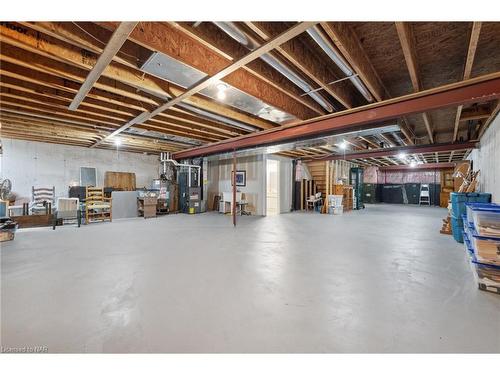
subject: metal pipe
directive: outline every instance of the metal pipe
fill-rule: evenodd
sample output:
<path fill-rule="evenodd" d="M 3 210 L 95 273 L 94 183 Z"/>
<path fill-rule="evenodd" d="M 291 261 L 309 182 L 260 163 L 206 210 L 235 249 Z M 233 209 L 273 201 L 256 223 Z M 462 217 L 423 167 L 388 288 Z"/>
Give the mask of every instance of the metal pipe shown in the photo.
<path fill-rule="evenodd" d="M 342 71 L 346 76 L 348 76 L 352 83 L 365 98 L 367 101 L 372 102 L 373 98 L 369 91 L 364 85 L 357 75 L 353 71 L 346 60 L 333 48 L 330 43 L 325 37 L 317 26 L 312 26 L 314 27 L 308 29 L 307 32 L 311 37 L 335 63 Z"/>
<path fill-rule="evenodd" d="M 220 121 L 233 126 L 252 132 L 258 130 L 258 128 L 240 122 L 235 120 L 230 119 L 226 117 L 210 112 L 201 109 L 185 103 L 179 103 L 178 106 L 186 109 L 192 112 L 196 113 L 214 120 Z"/>
<path fill-rule="evenodd" d="M 260 57 L 261 59 L 288 79 L 302 90 L 326 110 L 331 113 L 334 109 L 333 106 L 314 90 L 307 82 L 285 65 L 269 54 L 265 54 Z M 214 24 L 236 41 L 251 50 L 255 49 L 260 46 L 257 42 L 243 32 L 232 22 L 214 22 Z"/>
<path fill-rule="evenodd" d="M 188 187 L 191 187 L 191 168 L 196 168 L 197 170 L 197 182 L 199 185 L 200 181 L 200 174 L 201 166 L 199 166 L 191 164 L 186 164 L 180 163 L 175 160 L 170 158 L 170 153 L 168 152 L 161 152 L 160 155 L 160 160 L 163 164 L 164 166 L 164 170 L 166 170 L 166 163 L 168 162 L 172 163 L 175 167 L 187 167 L 188 169 Z"/>

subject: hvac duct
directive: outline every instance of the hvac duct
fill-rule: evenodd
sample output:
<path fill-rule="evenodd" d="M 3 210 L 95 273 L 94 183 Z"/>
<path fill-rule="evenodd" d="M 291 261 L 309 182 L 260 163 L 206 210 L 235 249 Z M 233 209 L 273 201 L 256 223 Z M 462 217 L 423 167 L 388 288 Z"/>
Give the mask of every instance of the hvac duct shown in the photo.
<path fill-rule="evenodd" d="M 367 89 L 361 81 L 358 76 L 355 76 L 355 74 L 343 57 L 335 50 L 331 46 L 329 41 L 325 37 L 321 31 L 319 30 L 317 26 L 312 26 L 314 27 L 308 29 L 307 32 L 311 37 L 323 50 L 331 59 L 342 71 L 346 76 L 350 77 L 349 79 L 358 90 L 365 98 L 367 101 L 372 102 L 373 98 Z"/>
<path fill-rule="evenodd" d="M 228 118 L 214 113 L 203 110 L 185 103 L 179 103 L 178 106 L 186 109 L 190 111 L 206 117 L 210 119 L 226 123 L 242 129 L 251 132 L 258 130 L 257 128 Z"/>
<path fill-rule="evenodd" d="M 165 173 L 166 171 L 166 164 L 169 163 L 173 164 L 176 167 L 187 167 L 188 169 L 188 187 L 192 187 L 191 184 L 191 169 L 195 167 L 197 174 L 197 183 L 199 187 L 200 181 L 200 174 L 201 166 L 197 165 L 189 164 L 184 164 L 180 163 L 173 159 L 172 160 L 169 152 L 161 152 L 160 155 L 160 160 L 162 167 L 163 172 Z"/>
<path fill-rule="evenodd" d="M 319 94 L 305 81 L 299 76 L 285 65 L 269 54 L 265 54 L 260 57 L 261 59 L 280 73 L 301 89 L 314 100 L 330 113 L 334 110 L 333 106 L 329 103 Z M 214 24 L 236 41 L 250 50 L 256 49 L 259 45 L 257 42 L 246 35 L 232 22 L 214 22 Z"/>

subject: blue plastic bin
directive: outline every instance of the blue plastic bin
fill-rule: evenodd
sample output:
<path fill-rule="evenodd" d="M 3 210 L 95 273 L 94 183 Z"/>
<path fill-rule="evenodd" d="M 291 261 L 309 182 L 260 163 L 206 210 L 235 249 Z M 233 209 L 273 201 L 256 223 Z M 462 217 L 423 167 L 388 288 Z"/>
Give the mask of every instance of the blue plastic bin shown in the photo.
<path fill-rule="evenodd" d="M 456 193 L 454 192 L 450 194 L 450 198 L 452 207 L 452 213 L 455 218 L 461 218 L 463 214 L 466 214 L 466 208 L 465 203 L 487 203 L 491 202 L 491 193 Z"/>
<path fill-rule="evenodd" d="M 468 222 L 473 223 L 473 217 L 472 212 L 475 210 L 491 210 L 491 209 L 500 211 L 500 205 L 495 203 L 471 203 L 469 202 L 465 204 L 466 208 L 466 212 L 467 220 Z"/>
<path fill-rule="evenodd" d="M 451 222 L 452 232 L 454 239 L 458 242 L 463 243 L 463 229 L 464 231 L 463 223 L 462 219 L 458 219 L 452 216 L 451 218 Z"/>

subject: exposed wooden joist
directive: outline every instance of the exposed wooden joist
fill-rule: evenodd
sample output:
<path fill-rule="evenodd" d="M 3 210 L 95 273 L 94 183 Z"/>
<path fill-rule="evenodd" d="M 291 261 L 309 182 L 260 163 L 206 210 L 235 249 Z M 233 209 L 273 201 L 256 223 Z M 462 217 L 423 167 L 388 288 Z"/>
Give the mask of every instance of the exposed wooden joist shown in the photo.
<path fill-rule="evenodd" d="M 389 164 L 383 160 L 379 159 L 371 158 L 369 159 L 375 160 L 379 163 L 383 165 L 383 166 L 387 166 L 391 165 Z M 389 159 L 392 163 L 393 161 Z"/>
<path fill-rule="evenodd" d="M 404 117 L 397 121 L 400 127 L 400 130 L 403 134 L 407 140 L 409 144 L 411 144 L 412 145 L 416 143 L 414 141 L 415 135 L 413 131 L 410 127 L 406 118 Z"/>
<path fill-rule="evenodd" d="M 201 48 L 199 52 L 207 54 L 194 57 L 192 53 L 193 49 L 183 48 L 188 46 L 192 47 L 200 41 L 180 33 L 175 25 L 164 23 L 157 23 L 147 22 L 141 23 L 140 27 L 151 27 L 151 31 L 170 33 L 159 36 L 171 42 L 168 46 L 153 38 L 148 41 L 153 44 L 145 46 L 129 41 L 123 46 L 124 53 L 117 57 L 116 61 L 128 66 L 136 68 L 145 62 L 153 50 L 163 52 L 176 59 L 186 58 L 194 63 L 199 64 L 195 66 L 198 70 L 211 69 L 211 65 L 204 62 L 209 61 L 217 63 L 221 57 L 227 60 L 227 64 L 231 62 L 230 56 Z M 100 45 L 96 44 L 87 34 L 63 22 L 38 22 L 34 23 L 23 23 L 23 25 L 30 27 L 64 41 L 89 50 L 97 54 L 101 53 Z M 247 78 L 252 79 L 248 83 L 240 82 L 255 90 L 256 84 L 260 92 L 275 100 L 280 100 L 284 103 L 292 97 L 300 102 L 299 109 L 301 105 L 306 105 L 305 100 L 298 95 L 294 95 L 280 87 L 270 80 L 249 70 L 251 74 Z M 109 34 L 119 23 L 95 23 L 77 23 L 90 34 L 96 35 L 99 40 L 107 40 Z M 173 49 L 179 45 L 184 47 L 175 53 Z M 133 35 L 138 36 L 138 26 Z M 313 115 L 319 112 L 309 112 L 309 116 Z M 208 60 L 199 59 L 204 55 Z M 183 38 L 181 42 L 178 37 Z M 136 57 L 135 62 L 132 57 Z M 181 60 L 189 65 L 185 60 Z M 270 69 L 270 73 L 275 72 Z"/>
<path fill-rule="evenodd" d="M 406 22 L 395 22 L 396 28 L 407 66 L 414 91 L 417 92 L 422 90 L 422 86 L 418 66 L 415 49 L 415 42 L 413 32 L 410 24 Z M 434 139 L 431 121 L 427 113 L 423 112 L 422 115 L 429 139 L 430 143 L 434 143 Z"/>
<path fill-rule="evenodd" d="M 491 106 L 489 105 L 487 106 L 477 106 L 471 107 L 464 109 L 461 111 L 460 122 L 470 121 L 477 120 L 484 120 L 489 118 L 491 114 L 492 110 Z"/>
<path fill-rule="evenodd" d="M 0 25 L 0 35 L 2 39 L 2 47 L 0 54 L 4 54 L 4 47 L 14 46 L 30 53 L 35 57 L 26 59 L 24 55 L 16 54 L 13 47 L 8 51 L 10 55 L 5 52 L 6 57 L 17 60 L 18 64 L 31 64 L 34 70 L 41 66 L 49 68 L 45 72 L 83 82 L 85 78 L 82 74 L 80 69 L 87 71 L 93 67 L 97 58 L 93 53 L 82 50 L 78 47 L 55 41 L 29 29 L 19 32 L 4 25 Z M 103 77 L 96 83 L 95 87 L 121 95 L 134 97 L 138 100 L 143 100 L 144 96 L 141 92 L 151 94 L 164 101 L 172 97 L 181 95 L 185 90 L 165 81 L 126 66 L 112 62 L 103 72 Z M 254 126 L 261 129 L 273 128 L 273 124 L 267 121 L 220 104 L 200 96 L 192 96 L 185 101 L 199 108 L 216 113 L 240 122 Z M 47 57 L 40 62 L 36 57 L 37 55 Z M 128 87 L 136 89 L 128 91 Z"/>
<path fill-rule="evenodd" d="M 94 143 L 98 134 L 93 129 L 80 126 L 73 126 L 59 125 L 42 121 L 25 120 L 3 115 L 2 113 L 1 120 L 3 125 L 2 130 L 2 136 L 33 140 L 55 139 L 63 141 L 63 143 L 80 142 L 84 142 L 88 145 Z M 135 136 L 123 135 L 122 142 L 123 146 L 140 147 L 144 149 L 160 151 L 168 151 L 172 152 L 183 148 L 175 146 L 166 141 L 160 140 L 153 141 Z"/>
<path fill-rule="evenodd" d="M 389 157 L 384 157 L 384 159 L 388 160 L 390 162 L 394 165 L 399 165 L 399 163 L 393 159 Z"/>
<path fill-rule="evenodd" d="M 103 53 L 106 43 L 110 38 L 112 32 L 108 30 L 100 28 L 94 28 L 91 33 L 85 30 L 88 24 L 92 25 L 94 24 L 83 22 L 48 22 L 39 21 L 35 22 L 19 22 L 17 23 L 27 28 L 35 30 L 59 40 L 73 45 L 81 49 L 91 51 L 99 55 Z M 149 57 L 150 52 L 146 49 L 130 42 L 125 42 L 122 47 L 113 58 L 113 60 L 130 67 L 135 68 Z"/>
<path fill-rule="evenodd" d="M 421 114 L 427 131 L 430 143 L 434 143 L 434 139 L 431 121 L 429 117 L 428 113 L 425 112 Z"/>
<path fill-rule="evenodd" d="M 249 48 L 229 36 L 221 29 L 211 22 L 204 23 L 203 26 L 196 27 L 190 22 L 175 22 L 175 25 L 188 35 L 203 44 L 217 53 L 224 55 L 234 61 L 242 57 L 248 53 Z M 305 95 L 303 89 L 299 87 L 280 72 L 261 59 L 257 59 L 244 66 L 241 69 L 248 71 L 254 76 L 272 86 L 285 94 L 298 103 L 307 107 L 315 113 L 314 115 L 322 115 L 333 111 L 324 108 L 310 97 Z M 241 31 L 250 42 L 254 48 L 266 42 L 260 38 L 255 38 L 254 35 L 246 32 L 246 27 L 237 25 Z M 267 55 L 271 56 L 285 65 L 288 64 L 274 51 L 270 51 Z"/>
<path fill-rule="evenodd" d="M 132 32 L 129 39 L 149 49 L 161 52 L 211 76 L 232 64 L 233 60 L 214 51 L 185 33 L 183 29 L 172 23 L 162 22 L 141 22 L 139 26 Z M 300 119 L 305 119 L 314 116 L 314 112 L 300 104 L 291 100 L 289 96 L 260 79 L 245 69 L 240 69 L 227 76 L 222 80 L 228 84 L 260 99 L 267 103 L 295 116 Z M 98 22 L 97 24 L 111 30 L 116 29 L 117 22 Z"/>
<path fill-rule="evenodd" d="M 441 108 L 476 102 L 479 96 L 485 101 L 497 99 L 500 95 L 500 73 L 495 73 L 451 84 L 364 106 L 296 124 L 260 132 L 205 146 L 195 148 L 186 152 L 181 152 L 174 156 L 178 158 L 187 158 L 255 146 L 283 142 L 291 140 L 330 134 L 334 132 L 344 132 L 355 129 L 367 128 L 383 121 L 411 114 L 424 112 Z"/>
<path fill-rule="evenodd" d="M 365 137 L 361 136 L 359 136 L 359 138 L 370 145 L 376 149 L 379 149 L 380 147 L 380 145 L 376 143 Z"/>
<path fill-rule="evenodd" d="M 0 69 L 2 86 L 13 88 L 24 91 L 30 90 L 36 94 L 66 100 L 73 97 L 72 94 L 76 92 L 78 88 L 78 84 L 71 81 L 12 64 L 3 60 L 5 56 L 1 55 L 2 65 Z M 91 106 L 108 111 L 124 114 L 134 117 L 149 106 L 147 98 L 143 98 L 143 102 L 134 100 L 135 96 L 135 92 L 130 92 L 133 96 L 129 98 L 122 95 L 117 95 L 94 88 L 89 95 L 85 102 L 85 106 Z M 225 133 L 229 135 L 245 134 L 246 132 L 231 126 L 205 120 L 178 109 L 161 114 L 155 122 L 161 120 L 174 125 L 190 125 L 196 128 L 203 127 L 215 130 L 216 133 Z M 64 75 L 68 78 L 75 79 L 72 75 Z M 83 79 L 81 73 L 76 80 Z M 128 94 L 128 91 L 123 94 Z"/>
<path fill-rule="evenodd" d="M 191 96 L 199 92 L 205 88 L 217 82 L 223 78 L 236 71 L 242 67 L 278 46 L 302 33 L 317 22 L 301 22 L 286 31 L 278 36 L 270 40 L 256 49 L 250 52 L 246 55 L 213 75 L 210 75 L 202 79 L 183 93 L 157 108 L 151 112 L 146 111 L 122 126 L 109 135 L 107 138 L 115 136 L 121 132 L 138 123 L 141 123 L 148 120 L 170 108 L 180 103 Z"/>
<path fill-rule="evenodd" d="M 388 138 L 385 134 L 379 134 L 379 135 L 387 144 L 388 145 L 391 147 L 395 147 L 396 146 L 393 141 Z"/>
<path fill-rule="evenodd" d="M 195 94 L 214 83 L 215 83 L 232 73 L 280 45 L 302 33 L 317 22 L 301 22 L 294 26 L 288 30 L 265 43 L 256 49 L 250 52 L 246 55 L 213 75 L 208 76 L 194 85 L 185 92 L 151 112 L 148 118 L 152 117 L 181 102 L 187 98 Z"/>
<path fill-rule="evenodd" d="M 388 91 L 381 80 L 371 62 L 365 52 L 357 36 L 352 28 L 347 24 L 343 22 L 322 22 L 321 25 L 326 32 L 368 89 L 376 100 L 379 101 L 390 97 Z M 400 127 L 403 134 L 407 139 L 410 144 L 414 144 L 413 138 L 414 138 L 413 132 L 410 128 L 405 117 L 400 122 Z"/>
<path fill-rule="evenodd" d="M 332 79 L 328 77 L 327 72 L 322 68 L 323 62 L 318 60 L 315 56 L 310 53 L 300 41 L 296 40 L 291 40 L 276 48 L 276 50 L 294 66 L 302 72 L 306 76 L 317 84 L 322 89 L 336 99 L 346 108 L 353 108 L 352 96 L 345 84 L 339 84 L 331 85 L 329 84 Z M 276 28 L 276 24 L 271 22 L 244 22 L 247 26 L 265 41 L 267 41 L 273 36 L 279 34 Z"/>
<path fill-rule="evenodd" d="M 343 22 L 321 22 L 322 27 L 342 54 L 377 101 L 380 101 L 387 98 L 386 90 L 383 85 L 378 75 L 363 49 L 353 29 Z"/>
<path fill-rule="evenodd" d="M 426 153 L 431 158 L 435 158 L 438 152 L 456 150 L 465 150 L 477 147 L 475 142 L 466 142 L 464 143 L 451 143 L 435 144 L 417 145 L 396 147 L 377 150 L 361 151 L 353 152 L 326 158 L 321 160 L 349 160 L 363 158 L 374 157 L 376 158 L 392 156 L 396 156 L 401 153 L 410 154 Z"/>
<path fill-rule="evenodd" d="M 479 38 L 482 24 L 481 22 L 472 22 L 472 28 L 468 47 L 463 76 L 463 80 L 469 79 L 471 74 L 473 64 Z M 458 132 L 463 106 L 458 106 L 454 126 L 453 138 L 452 141 L 454 142 L 457 140 Z"/>
<path fill-rule="evenodd" d="M 500 100 L 497 100 L 496 103 L 495 107 L 490 116 L 481 127 L 478 133 L 478 140 L 480 140 L 484 133 L 487 129 L 493 120 L 499 115 L 500 111 Z"/>
<path fill-rule="evenodd" d="M 10 78 L 2 76 L 0 82 L 0 89 L 3 93 L 7 93 L 13 95 L 17 94 L 17 99 L 32 99 L 43 100 L 42 103 L 59 104 L 60 108 L 64 108 L 71 100 L 72 96 L 61 90 L 54 90 L 52 93 L 49 88 L 40 89 L 27 82 L 23 82 L 23 86 L 15 86 L 9 83 Z M 246 132 L 237 132 L 221 125 L 194 118 L 191 119 L 188 114 L 176 114 L 168 114 L 160 116 L 155 120 L 150 123 L 161 125 L 165 125 L 166 129 L 171 126 L 180 129 L 184 128 L 190 130 L 208 131 L 212 134 L 227 137 L 242 134 L 246 134 Z M 113 105 L 91 98 L 87 98 L 82 107 L 91 114 L 104 114 L 108 115 L 112 114 L 112 118 L 118 119 L 123 122 L 123 116 L 129 117 L 135 117 L 139 112 L 122 105 Z M 30 89 L 30 85 L 35 88 Z"/>
<path fill-rule="evenodd" d="M 138 22 L 121 22 L 112 35 L 109 41 L 82 85 L 80 89 L 69 106 L 69 110 L 76 110 L 85 97 L 99 78 L 105 69 L 111 62 L 116 54 L 120 49 L 127 39 L 129 35 L 136 26 Z"/>
<path fill-rule="evenodd" d="M 16 105 L 25 104 L 25 102 L 34 103 L 32 109 L 45 110 L 50 113 L 52 107 L 55 114 L 62 114 L 69 116 L 72 112 L 66 112 L 66 102 L 45 98 L 41 96 L 25 93 L 20 96 L 17 90 L 7 90 L 0 88 L 0 96 L 8 99 L 3 103 Z M 208 140 L 218 140 L 230 137 L 214 129 L 207 129 L 181 121 L 171 122 L 173 121 L 158 121 L 154 120 L 144 124 L 147 126 L 155 126 L 162 129 L 166 133 L 172 133 L 177 135 L 186 134 Z M 115 121 L 124 122 L 124 117 L 117 115 L 109 115 L 110 112 L 96 109 L 83 104 L 80 109 L 74 114 L 83 114 L 79 118 L 83 120 L 88 117 L 91 120 L 100 121 L 102 124 L 102 120 L 109 121 Z M 100 119 L 95 116 L 102 116 Z M 108 121 L 107 125 L 112 125 Z"/>

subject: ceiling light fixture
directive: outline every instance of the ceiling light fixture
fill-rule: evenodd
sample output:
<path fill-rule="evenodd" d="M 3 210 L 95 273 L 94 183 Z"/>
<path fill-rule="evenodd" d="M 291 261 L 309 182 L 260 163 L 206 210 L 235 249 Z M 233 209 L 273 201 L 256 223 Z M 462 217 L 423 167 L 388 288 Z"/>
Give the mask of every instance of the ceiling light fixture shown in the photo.
<path fill-rule="evenodd" d="M 413 168 L 415 168 L 417 164 L 413 159 L 410 163 L 410 167 Z"/>
<path fill-rule="evenodd" d="M 217 91 L 217 98 L 220 100 L 224 100 L 226 97 L 226 92 L 225 92 L 227 89 L 227 85 L 223 84 L 224 83 L 220 83 L 216 85 Z"/>
<path fill-rule="evenodd" d="M 405 159 L 407 155 L 405 153 L 401 152 L 400 153 L 399 152 L 397 156 L 400 160 L 404 160 Z"/>
<path fill-rule="evenodd" d="M 122 143 L 122 142 L 120 138 L 116 138 L 115 137 L 114 142 L 116 146 L 120 146 Z"/>
<path fill-rule="evenodd" d="M 339 147 L 344 150 L 347 148 L 347 143 L 344 139 L 340 144 Z"/>
<path fill-rule="evenodd" d="M 224 91 L 218 91 L 217 94 L 217 98 L 220 100 L 224 100 L 226 97 L 226 95 Z"/>

